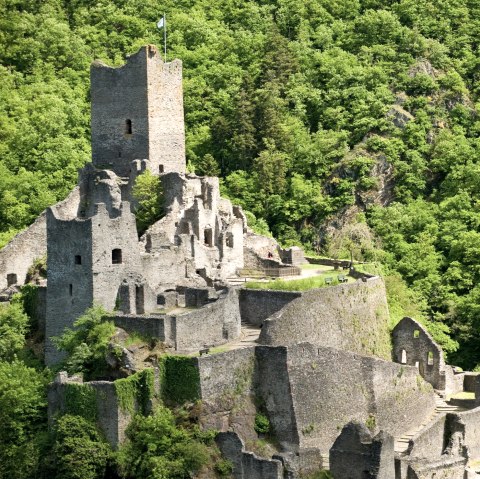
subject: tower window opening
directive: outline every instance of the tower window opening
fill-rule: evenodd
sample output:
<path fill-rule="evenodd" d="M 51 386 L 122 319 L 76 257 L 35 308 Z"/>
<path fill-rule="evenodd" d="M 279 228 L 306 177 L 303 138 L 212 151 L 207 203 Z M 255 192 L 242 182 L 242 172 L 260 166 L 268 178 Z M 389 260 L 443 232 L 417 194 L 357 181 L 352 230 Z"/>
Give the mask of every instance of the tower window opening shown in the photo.
<path fill-rule="evenodd" d="M 121 264 L 122 262 L 122 250 L 120 249 L 113 249 L 112 252 L 112 264 Z"/>
<path fill-rule="evenodd" d="M 82 263 L 82 259 L 81 255 L 75 255 L 74 261 L 75 265 L 81 265 Z"/>
<path fill-rule="evenodd" d="M 204 233 L 204 244 L 207 246 L 212 247 L 213 245 L 213 232 L 211 228 L 205 228 Z"/>
<path fill-rule="evenodd" d="M 131 135 L 132 133 L 132 120 L 130 119 L 126 119 L 125 124 L 125 133 Z"/>
<path fill-rule="evenodd" d="M 160 174 L 164 173 L 164 165 L 160 164 L 159 167 L 159 172 Z"/>
<path fill-rule="evenodd" d="M 73 294 L 73 284 L 69 284 L 69 295 L 72 296 Z"/>
<path fill-rule="evenodd" d="M 427 365 L 432 366 L 434 362 L 434 357 L 433 352 L 429 351 L 427 357 Z"/>
<path fill-rule="evenodd" d="M 7 286 L 9 286 L 17 284 L 17 274 L 13 273 L 9 273 L 8 275 L 7 273 Z"/>

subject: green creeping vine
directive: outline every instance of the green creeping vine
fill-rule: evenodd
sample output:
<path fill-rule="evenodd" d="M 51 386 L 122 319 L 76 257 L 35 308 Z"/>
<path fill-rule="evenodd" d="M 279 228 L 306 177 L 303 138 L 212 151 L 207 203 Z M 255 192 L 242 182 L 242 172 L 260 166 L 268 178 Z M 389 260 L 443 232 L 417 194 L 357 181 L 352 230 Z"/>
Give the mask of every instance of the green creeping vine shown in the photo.
<path fill-rule="evenodd" d="M 161 358 L 159 362 L 160 370 L 160 380 L 162 396 L 163 400 L 179 404 L 186 402 L 192 402 L 200 399 L 200 381 L 199 372 L 196 366 L 195 359 L 190 357 L 177 355 L 166 355 Z"/>
<path fill-rule="evenodd" d="M 80 416 L 89 421 L 94 422 L 97 417 L 97 406 L 96 393 L 93 387 L 87 384 L 66 383 L 65 386 L 65 414 Z"/>
<path fill-rule="evenodd" d="M 145 369 L 145 370 L 138 372 L 124 379 L 115 380 L 114 385 L 119 405 L 122 410 L 134 414 L 137 404 L 142 414 L 147 414 L 148 412 L 150 401 L 155 396 L 154 379 L 154 374 L 153 369 Z"/>

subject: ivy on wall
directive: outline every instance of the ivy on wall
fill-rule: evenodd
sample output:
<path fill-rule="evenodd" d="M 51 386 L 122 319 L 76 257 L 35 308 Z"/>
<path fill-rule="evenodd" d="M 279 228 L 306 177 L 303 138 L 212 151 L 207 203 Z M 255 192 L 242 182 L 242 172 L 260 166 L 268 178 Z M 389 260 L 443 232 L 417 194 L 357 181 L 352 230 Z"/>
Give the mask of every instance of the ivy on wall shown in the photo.
<path fill-rule="evenodd" d="M 116 393 L 119 405 L 122 410 L 127 412 L 134 413 L 137 405 L 142 414 L 147 414 L 149 411 L 151 401 L 155 395 L 154 380 L 154 374 L 153 369 L 149 368 L 142 371 L 138 372 L 133 375 L 123 379 L 116 380 L 114 383 Z"/>
<path fill-rule="evenodd" d="M 94 422 L 97 418 L 97 406 L 96 393 L 93 387 L 87 384 L 66 383 L 65 386 L 65 414 L 84 417 L 86 420 Z"/>
<path fill-rule="evenodd" d="M 162 399 L 169 402 L 180 404 L 193 401 L 200 399 L 200 378 L 198 368 L 196 367 L 195 358 L 183 356 L 166 355 L 160 359 L 159 365 L 160 369 L 160 379 Z"/>

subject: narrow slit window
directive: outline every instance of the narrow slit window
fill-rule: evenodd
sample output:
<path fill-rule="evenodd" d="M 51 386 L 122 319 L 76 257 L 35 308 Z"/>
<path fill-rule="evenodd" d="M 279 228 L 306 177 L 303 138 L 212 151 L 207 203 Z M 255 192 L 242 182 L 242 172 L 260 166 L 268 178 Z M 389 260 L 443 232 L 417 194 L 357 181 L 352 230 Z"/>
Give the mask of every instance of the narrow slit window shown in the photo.
<path fill-rule="evenodd" d="M 131 119 L 127 119 L 125 122 L 125 133 L 131 135 L 132 133 L 132 121 Z"/>
<path fill-rule="evenodd" d="M 75 255 L 75 261 L 74 259 L 75 265 L 81 265 L 82 263 L 82 259 L 81 255 Z"/>
<path fill-rule="evenodd" d="M 406 364 L 407 362 L 407 355 L 405 350 L 403 349 L 401 352 L 401 364 Z"/>
<path fill-rule="evenodd" d="M 434 357 L 433 352 L 429 351 L 427 357 L 427 365 L 432 366 L 434 361 Z"/>
<path fill-rule="evenodd" d="M 122 250 L 120 249 L 113 249 L 112 252 L 112 264 L 122 264 Z"/>
<path fill-rule="evenodd" d="M 69 284 L 69 295 L 72 296 L 73 296 L 73 284 Z"/>
<path fill-rule="evenodd" d="M 164 165 L 160 164 L 159 167 L 159 172 L 160 174 L 164 173 Z"/>

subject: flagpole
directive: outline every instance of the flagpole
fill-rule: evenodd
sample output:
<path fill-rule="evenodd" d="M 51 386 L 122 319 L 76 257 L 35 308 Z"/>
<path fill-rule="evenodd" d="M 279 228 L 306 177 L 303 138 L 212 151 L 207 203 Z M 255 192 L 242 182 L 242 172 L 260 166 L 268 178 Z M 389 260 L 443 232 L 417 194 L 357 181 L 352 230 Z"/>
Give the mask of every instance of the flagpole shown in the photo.
<path fill-rule="evenodd" d="M 167 61 L 167 36 L 166 32 L 167 26 L 166 15 L 164 12 L 164 48 L 165 64 Z"/>

